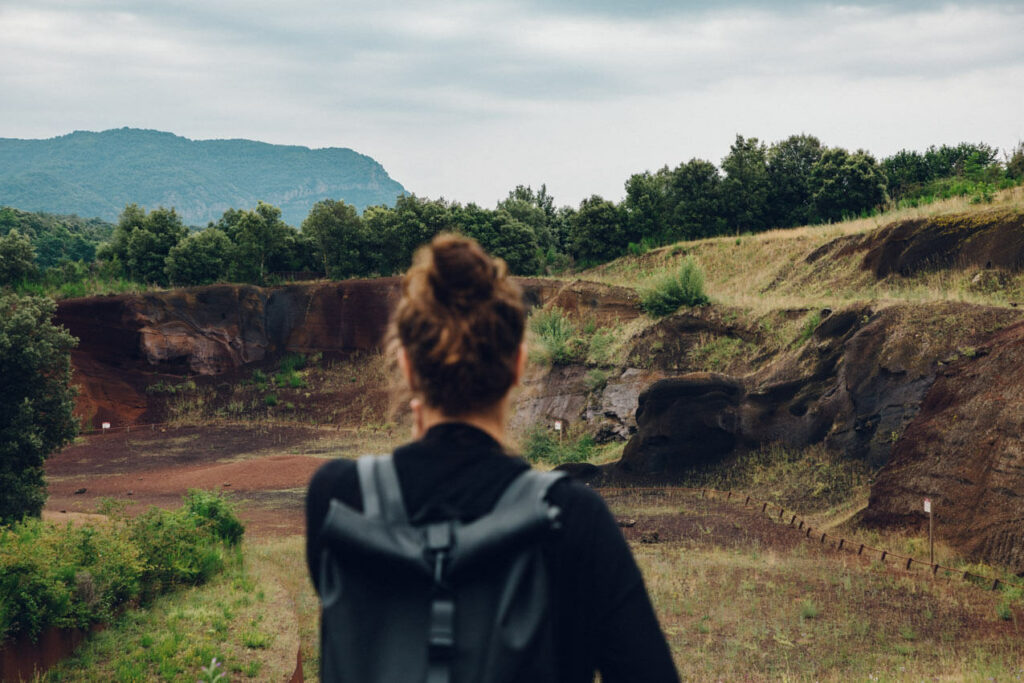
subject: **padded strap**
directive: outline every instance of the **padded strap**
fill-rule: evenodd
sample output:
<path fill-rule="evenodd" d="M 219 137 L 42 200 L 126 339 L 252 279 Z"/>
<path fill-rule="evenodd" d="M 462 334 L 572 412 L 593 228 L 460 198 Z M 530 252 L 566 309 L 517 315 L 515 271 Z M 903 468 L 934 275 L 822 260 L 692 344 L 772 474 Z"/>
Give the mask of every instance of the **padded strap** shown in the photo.
<path fill-rule="evenodd" d="M 505 508 L 531 504 L 539 504 L 543 501 L 552 485 L 567 475 L 565 471 L 554 471 L 544 472 L 532 469 L 525 471 L 513 480 L 507 487 L 495 505 L 494 510 L 501 510 Z"/>
<path fill-rule="evenodd" d="M 381 508 L 375 473 L 376 468 L 375 461 L 375 456 L 362 456 L 357 461 L 357 470 L 363 502 L 363 512 L 366 517 L 373 518 L 381 518 Z"/>
<path fill-rule="evenodd" d="M 377 465 L 377 478 L 382 505 L 386 517 L 389 521 L 399 523 L 407 523 L 408 520 L 402 496 L 400 484 L 392 455 L 388 454 L 375 458 Z"/>
<path fill-rule="evenodd" d="M 357 462 L 357 469 L 363 500 L 364 514 L 370 518 L 382 518 L 390 522 L 403 523 L 408 522 L 400 486 L 392 456 L 388 454 L 376 456 L 361 456 Z"/>

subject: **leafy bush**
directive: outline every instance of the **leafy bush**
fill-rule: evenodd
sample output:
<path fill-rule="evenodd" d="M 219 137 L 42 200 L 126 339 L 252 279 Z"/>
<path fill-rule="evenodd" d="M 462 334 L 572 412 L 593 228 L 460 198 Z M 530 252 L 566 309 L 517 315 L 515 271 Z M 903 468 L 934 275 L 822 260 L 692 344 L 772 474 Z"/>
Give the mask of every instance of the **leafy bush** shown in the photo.
<path fill-rule="evenodd" d="M 543 462 L 553 465 L 575 462 L 586 462 L 593 455 L 596 445 L 593 437 L 588 434 L 583 434 L 576 437 L 564 434 L 561 441 L 556 433 L 542 425 L 538 425 L 527 432 L 523 441 L 523 455 L 532 462 Z"/>
<path fill-rule="evenodd" d="M 609 329 L 599 329 L 595 319 L 587 320 L 579 329 L 560 308 L 554 307 L 535 311 L 530 318 L 529 327 L 538 339 L 541 347 L 537 356 L 540 360 L 557 365 L 576 363 L 586 363 L 592 365 L 609 365 L 612 360 L 612 346 L 615 339 L 615 333 Z"/>
<path fill-rule="evenodd" d="M 123 506 L 108 505 L 105 511 L 112 516 L 110 523 L 57 526 L 32 518 L 0 529 L 0 642 L 22 633 L 34 638 L 47 627 L 84 627 L 92 623 L 109 621 L 123 605 L 144 602 L 179 585 L 203 583 L 224 567 L 224 545 L 238 545 L 244 530 L 228 501 L 213 493 L 190 490 L 181 509 L 170 511 L 153 508 L 133 520 L 123 515 Z"/>
<path fill-rule="evenodd" d="M 702 269 L 688 256 L 683 261 L 678 271 L 667 275 L 658 280 L 648 289 L 641 293 L 641 307 L 650 315 L 658 317 L 670 315 L 683 306 L 700 306 L 708 304 L 709 300 L 704 290 L 704 275 Z"/>
<path fill-rule="evenodd" d="M 198 489 L 190 489 L 184 499 L 184 508 L 188 514 L 199 520 L 204 520 L 211 528 L 217 538 L 231 546 L 237 545 L 241 540 L 244 534 L 244 526 L 237 517 L 234 505 L 223 496 L 212 492 Z"/>
<path fill-rule="evenodd" d="M 264 398 L 264 403 L 269 407 L 273 407 L 277 405 L 279 401 L 277 395 L 273 393 L 268 393 Z"/>
<path fill-rule="evenodd" d="M 538 310 L 530 319 L 530 329 L 537 335 L 543 348 L 544 354 L 551 363 L 558 364 L 571 363 L 575 358 L 571 350 L 571 342 L 576 332 L 574 326 L 560 309 L 556 308 Z"/>
<path fill-rule="evenodd" d="M 598 392 L 604 389 L 607 384 L 608 374 L 604 371 L 597 368 L 590 370 L 584 378 L 584 385 L 588 392 Z"/>

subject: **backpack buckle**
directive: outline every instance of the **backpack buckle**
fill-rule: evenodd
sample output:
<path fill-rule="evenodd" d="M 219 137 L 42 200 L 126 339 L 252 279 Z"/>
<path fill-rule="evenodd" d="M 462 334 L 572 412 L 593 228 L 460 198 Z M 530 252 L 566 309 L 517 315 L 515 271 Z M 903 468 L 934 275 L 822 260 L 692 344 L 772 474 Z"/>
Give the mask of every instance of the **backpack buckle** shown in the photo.
<path fill-rule="evenodd" d="M 455 650 L 454 617 L 455 607 L 454 602 L 450 597 L 435 597 L 431 602 L 430 627 L 428 645 L 428 655 L 431 662 L 452 660 Z"/>

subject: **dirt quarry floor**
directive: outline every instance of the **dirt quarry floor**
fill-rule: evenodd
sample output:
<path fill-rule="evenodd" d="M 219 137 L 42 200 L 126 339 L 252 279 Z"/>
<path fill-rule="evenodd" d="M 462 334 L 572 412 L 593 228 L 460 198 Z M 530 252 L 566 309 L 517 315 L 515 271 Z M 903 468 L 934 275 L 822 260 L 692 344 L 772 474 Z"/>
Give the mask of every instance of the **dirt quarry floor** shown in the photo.
<path fill-rule="evenodd" d="M 315 471 L 326 459 L 361 452 L 356 450 L 364 440 L 342 431 L 310 427 L 251 425 L 227 425 L 223 426 L 144 428 L 132 431 L 86 437 L 48 460 L 46 466 L 49 494 L 46 509 L 51 519 L 60 520 L 60 516 L 94 512 L 104 497 L 129 503 L 128 513 L 141 512 L 151 505 L 168 508 L 180 506 L 182 495 L 192 488 L 225 491 L 236 501 L 250 537 L 283 536 L 304 533 L 303 503 L 307 484 Z"/>
<path fill-rule="evenodd" d="M 735 496 L 729 501 L 680 490 L 627 488 L 602 491 L 636 556 L 683 680 L 1021 680 L 1024 676 L 1024 610 L 1002 594 L 904 567 L 823 544 Z M 281 567 L 290 604 L 294 604 L 306 680 L 316 680 L 318 603 L 304 572 L 292 571 L 301 556 L 305 486 L 316 468 L 328 458 L 379 452 L 402 440 L 404 434 L 348 432 L 314 427 L 229 424 L 198 427 L 158 428 L 84 438 L 46 462 L 50 493 L 47 518 L 72 520 L 94 511 L 103 497 L 128 502 L 130 514 L 151 506 L 176 507 L 189 487 L 230 491 L 246 524 L 252 556 Z"/>

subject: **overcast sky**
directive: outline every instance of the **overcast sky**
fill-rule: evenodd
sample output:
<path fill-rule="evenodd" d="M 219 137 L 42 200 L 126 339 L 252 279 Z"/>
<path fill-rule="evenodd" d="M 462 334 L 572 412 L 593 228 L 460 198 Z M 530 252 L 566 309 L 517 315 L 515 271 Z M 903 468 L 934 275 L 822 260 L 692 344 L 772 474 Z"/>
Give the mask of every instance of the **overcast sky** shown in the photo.
<path fill-rule="evenodd" d="M 194 139 L 243 138 L 314 147 L 348 147 L 374 157 L 412 193 L 491 206 L 517 184 L 546 185 L 558 204 L 575 204 L 593 192 L 618 201 L 629 174 L 700 157 L 719 163 L 737 133 L 771 142 L 801 131 L 819 136 L 824 144 L 867 149 L 881 157 L 903 148 L 922 149 L 931 144 L 983 141 L 1005 149 L 1024 139 L 1024 2 L 894 3 L 599 1 L 519 2 L 354 2 L 202 0 L 0 0 L 0 137 L 46 138 L 71 132 L 131 126 L 169 131 Z"/>

